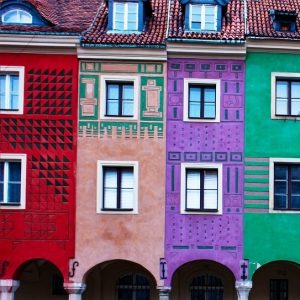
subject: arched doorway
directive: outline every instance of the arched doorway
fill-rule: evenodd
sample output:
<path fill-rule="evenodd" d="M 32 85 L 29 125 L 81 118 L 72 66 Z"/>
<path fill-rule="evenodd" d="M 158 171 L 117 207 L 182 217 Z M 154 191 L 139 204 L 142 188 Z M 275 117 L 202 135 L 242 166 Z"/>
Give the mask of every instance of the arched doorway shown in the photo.
<path fill-rule="evenodd" d="M 67 292 L 63 289 L 63 277 L 61 273 L 57 267 L 49 261 L 41 259 L 33 260 L 26 263 L 19 269 L 18 274 L 18 278 L 20 281 L 20 287 L 16 290 L 15 295 L 15 300 L 58 300 L 67 300 L 68 296 Z"/>
<path fill-rule="evenodd" d="M 263 266 L 256 270 L 253 277 L 253 286 L 250 292 L 249 299 L 252 300 L 299 300 L 300 290 L 300 266 L 296 263 L 285 261 L 275 261 L 267 264 Z"/>
<path fill-rule="evenodd" d="M 83 300 L 105 299 L 122 300 L 158 300 L 158 292 L 156 288 L 156 283 L 154 278 L 149 271 L 140 265 L 129 261 L 121 260 L 114 260 L 99 264 L 91 269 L 85 276 L 86 290 L 83 295 Z"/>
<path fill-rule="evenodd" d="M 171 299 L 176 300 L 237 300 L 237 295 L 235 289 L 235 279 L 233 273 L 226 267 L 213 261 L 205 260 L 198 260 L 186 264 L 177 269 L 173 276 L 172 283 Z"/>

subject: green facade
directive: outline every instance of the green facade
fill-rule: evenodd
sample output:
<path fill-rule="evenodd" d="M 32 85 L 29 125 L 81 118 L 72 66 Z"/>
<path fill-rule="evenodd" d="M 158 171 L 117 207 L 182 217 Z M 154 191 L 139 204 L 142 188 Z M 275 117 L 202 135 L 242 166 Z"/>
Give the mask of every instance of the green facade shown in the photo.
<path fill-rule="evenodd" d="M 246 91 L 245 126 L 245 197 L 244 236 L 245 250 L 244 257 L 249 260 L 249 274 L 250 278 L 258 267 L 271 261 L 284 260 L 300 263 L 300 213 L 278 212 L 269 212 L 270 198 L 270 187 L 273 183 L 269 179 L 269 172 L 270 158 L 300 158 L 300 120 L 296 118 L 290 119 L 271 119 L 271 84 L 272 72 L 289 73 L 300 73 L 300 56 L 291 54 L 265 53 L 257 53 L 251 52 L 247 54 L 246 67 Z M 292 78 L 298 74 L 291 74 Z"/>

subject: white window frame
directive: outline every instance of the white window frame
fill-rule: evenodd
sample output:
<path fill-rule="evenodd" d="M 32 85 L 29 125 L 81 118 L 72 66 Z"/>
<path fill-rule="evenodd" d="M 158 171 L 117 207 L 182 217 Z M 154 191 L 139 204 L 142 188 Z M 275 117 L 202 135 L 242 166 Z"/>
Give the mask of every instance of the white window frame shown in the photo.
<path fill-rule="evenodd" d="M 101 161 L 97 161 L 97 213 L 104 214 L 138 214 L 138 187 L 139 169 L 139 165 L 137 161 L 105 161 L 99 160 Z M 133 193 L 133 205 L 132 210 L 128 211 L 121 211 L 123 210 L 117 211 L 119 210 L 109 211 L 103 210 L 103 167 L 133 167 L 134 192 Z"/>
<path fill-rule="evenodd" d="M 137 76 L 128 76 L 108 75 L 103 75 L 101 76 L 100 85 L 100 96 L 101 98 L 99 107 L 100 111 L 100 118 L 103 119 L 111 120 L 112 119 L 120 121 L 121 119 L 122 121 L 137 120 L 138 118 L 138 114 L 140 94 L 139 89 L 139 77 Z M 106 98 L 106 93 L 107 95 L 106 87 L 106 83 L 109 82 L 114 82 L 112 81 L 120 82 L 124 82 L 133 83 L 134 90 L 133 91 L 134 95 L 133 104 L 133 117 L 117 116 L 106 116 L 106 105 L 107 107 Z"/>
<path fill-rule="evenodd" d="M 17 9 L 12 9 L 8 11 L 3 14 L 2 15 L 1 20 L 3 24 L 31 24 L 33 23 L 33 19 L 32 14 L 25 10 L 16 8 Z M 4 20 L 6 15 L 13 12 L 17 12 L 16 13 L 18 20 L 15 22 L 5 22 Z M 30 17 L 30 22 L 21 22 L 20 12 L 24 13 L 28 17 Z"/>
<path fill-rule="evenodd" d="M 3 161 L 20 161 L 21 163 L 21 179 L 20 204 L 18 205 L 11 205 L 3 203 L 0 203 L 0 210 L 3 209 L 14 209 L 12 210 L 19 209 L 25 209 L 26 207 L 26 167 L 27 155 L 25 154 L 14 154 L 0 153 L 0 160 Z"/>
<path fill-rule="evenodd" d="M 189 11 L 189 31 L 194 31 L 192 32 L 199 31 L 204 31 L 213 32 L 217 31 L 218 21 L 218 7 L 217 5 L 209 4 L 190 4 Z M 201 25 L 201 29 L 197 30 L 192 28 L 192 24 L 193 8 L 197 6 L 200 6 L 201 12 L 201 21 L 200 19 Z M 213 30 L 209 30 L 205 28 L 206 26 L 206 22 L 205 15 L 206 17 L 205 11 L 206 13 L 206 7 L 214 7 L 214 28 Z"/>
<path fill-rule="evenodd" d="M 284 120 L 288 119 L 295 120 L 300 120 L 300 116 L 289 116 L 291 115 L 276 116 L 276 79 L 280 78 L 285 79 L 291 79 L 300 80 L 300 73 L 296 73 L 278 72 L 272 72 L 271 75 L 271 119 L 279 119 Z"/>
<path fill-rule="evenodd" d="M 220 91 L 221 81 L 218 79 L 209 79 L 185 78 L 184 81 L 184 105 L 183 120 L 186 122 L 220 122 L 220 109 L 221 95 Z M 216 112 L 216 116 L 214 119 L 202 118 L 204 119 L 193 118 L 189 118 L 188 114 L 189 108 L 189 85 L 192 84 L 215 85 L 216 91 L 216 102 L 215 106 Z"/>
<path fill-rule="evenodd" d="M 138 25 L 139 19 L 139 3 L 132 2 L 114 2 L 113 5 L 113 31 L 138 31 L 138 29 L 139 23 Z M 137 13 L 136 16 L 136 27 L 137 28 L 128 30 L 128 5 L 129 3 L 131 4 L 135 4 L 136 6 Z M 122 4 L 124 8 L 124 27 L 122 30 L 116 29 L 116 5 L 118 4 Z"/>
<path fill-rule="evenodd" d="M 19 100 L 19 106 L 18 110 L 2 109 L 0 109 L 0 114 L 23 114 L 24 98 L 24 78 L 25 68 L 22 66 L 0 66 L 0 73 L 6 75 L 10 76 L 10 73 L 18 73 L 19 75 L 19 97 L 18 102 Z M 6 102 L 9 101 L 9 94 L 6 94 Z M 8 81 L 6 79 L 6 89 L 9 89 L 8 85 L 9 85 Z"/>
<path fill-rule="evenodd" d="M 300 158 L 270 158 L 269 161 L 269 212 L 271 213 L 275 213 L 294 214 L 300 214 L 300 209 L 299 211 L 287 210 L 277 210 L 279 209 L 274 210 L 274 167 L 275 163 L 285 163 L 287 164 L 292 163 L 290 164 L 295 163 L 299 164 L 300 162 Z"/>
<path fill-rule="evenodd" d="M 181 192 L 180 190 L 181 199 L 180 204 L 181 202 L 181 214 L 206 214 L 221 215 L 223 209 L 222 205 L 223 191 L 222 184 L 223 186 L 223 168 L 222 164 L 212 163 L 213 164 L 199 163 L 181 163 Z M 214 212 L 206 211 L 186 211 L 186 169 L 213 169 L 217 170 L 218 174 L 218 211 Z"/>

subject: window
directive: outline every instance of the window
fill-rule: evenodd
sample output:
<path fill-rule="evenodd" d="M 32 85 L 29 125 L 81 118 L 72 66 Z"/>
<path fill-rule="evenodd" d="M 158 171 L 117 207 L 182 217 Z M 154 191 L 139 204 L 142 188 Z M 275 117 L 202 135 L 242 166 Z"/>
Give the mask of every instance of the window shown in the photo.
<path fill-rule="evenodd" d="M 271 115 L 273 119 L 296 119 L 300 118 L 300 73 L 272 73 L 271 88 L 272 95 L 271 96 Z"/>
<path fill-rule="evenodd" d="M 138 77 L 134 76 L 126 76 L 102 75 L 101 78 L 101 100 L 100 115 L 101 119 L 110 119 L 114 118 L 121 119 L 137 119 L 138 111 L 138 101 L 139 97 L 138 82 Z"/>
<path fill-rule="evenodd" d="M 269 11 L 269 12 L 272 22 L 273 27 L 276 31 L 283 32 L 295 32 L 297 28 L 296 23 L 297 15 L 298 15 L 297 11 L 287 11 L 273 10 L 273 9 Z"/>
<path fill-rule="evenodd" d="M 23 104 L 24 82 L 24 67 L 0 66 L 0 113 L 3 114 L 11 113 L 18 114 L 23 114 Z"/>
<path fill-rule="evenodd" d="M 122 31 L 137 31 L 138 29 L 138 3 L 126 2 L 127 3 L 118 2 L 114 2 L 113 24 L 113 30 Z"/>
<path fill-rule="evenodd" d="M 284 115 L 293 116 L 300 116 L 300 80 L 277 79 L 276 82 L 276 115 L 281 115 L 286 116 Z"/>
<path fill-rule="evenodd" d="M 32 15 L 28 12 L 24 10 L 20 9 L 12 9 L 2 14 L 2 23 L 5 24 L 32 24 Z"/>
<path fill-rule="evenodd" d="M 106 162 L 98 161 L 98 212 L 135 213 L 137 213 L 137 190 L 138 166 L 137 162 Z"/>
<path fill-rule="evenodd" d="M 300 164 L 289 164 L 275 163 L 274 166 L 274 209 L 283 210 L 300 210 Z"/>
<path fill-rule="evenodd" d="M 118 300 L 150 300 L 150 285 L 148 279 L 142 275 L 136 274 L 131 274 L 120 278 L 118 281 L 117 287 L 118 295 Z"/>
<path fill-rule="evenodd" d="M 26 154 L 0 154 L 0 208 L 25 208 L 25 197 L 26 175 Z"/>
<path fill-rule="evenodd" d="M 184 121 L 195 122 L 220 122 L 220 80 L 208 79 L 184 79 Z"/>
<path fill-rule="evenodd" d="M 217 31 L 217 22 L 218 6 L 214 5 L 200 4 L 190 4 L 190 15 L 189 22 L 190 20 L 189 29 L 192 31 Z"/>
<path fill-rule="evenodd" d="M 189 118 L 194 118 L 203 119 L 208 118 L 214 119 L 216 115 L 216 89 L 215 85 L 203 85 L 191 84 L 189 85 L 188 114 Z"/>
<path fill-rule="evenodd" d="M 222 211 L 221 201 L 222 191 L 222 164 L 216 164 L 206 165 L 198 164 L 182 164 L 181 175 L 181 179 L 182 183 L 181 188 L 181 213 L 216 213 L 220 214 Z"/>
<path fill-rule="evenodd" d="M 270 300 L 288 300 L 288 280 L 286 279 L 271 279 L 270 282 Z"/>
<path fill-rule="evenodd" d="M 134 92 L 134 88 L 133 83 L 128 82 L 128 83 L 122 82 L 124 83 L 112 82 L 106 82 L 107 97 L 106 100 L 106 116 L 114 116 L 133 117 L 133 112 Z"/>
<path fill-rule="evenodd" d="M 223 300 L 224 286 L 223 288 L 222 280 L 219 278 L 208 274 L 204 274 L 206 275 L 199 276 L 193 279 L 193 280 L 190 286 L 190 299 L 193 300 L 207 300 L 211 299 L 218 300 Z"/>

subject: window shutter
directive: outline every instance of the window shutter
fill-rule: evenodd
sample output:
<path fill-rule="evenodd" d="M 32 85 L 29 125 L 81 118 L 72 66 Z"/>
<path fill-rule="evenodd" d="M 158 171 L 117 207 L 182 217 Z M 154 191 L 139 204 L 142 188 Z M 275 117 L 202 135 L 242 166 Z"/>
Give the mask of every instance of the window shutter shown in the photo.
<path fill-rule="evenodd" d="M 219 4 L 217 7 L 216 23 L 216 29 L 217 31 L 221 31 L 222 23 L 222 8 Z"/>
<path fill-rule="evenodd" d="M 113 29 L 113 20 L 114 10 L 113 12 L 114 8 L 114 4 L 113 6 L 114 1 L 113 0 L 109 0 L 108 3 L 108 28 L 106 29 L 111 30 Z"/>

